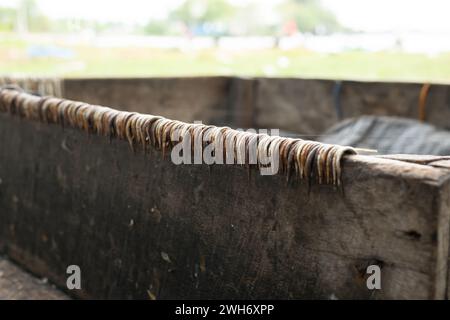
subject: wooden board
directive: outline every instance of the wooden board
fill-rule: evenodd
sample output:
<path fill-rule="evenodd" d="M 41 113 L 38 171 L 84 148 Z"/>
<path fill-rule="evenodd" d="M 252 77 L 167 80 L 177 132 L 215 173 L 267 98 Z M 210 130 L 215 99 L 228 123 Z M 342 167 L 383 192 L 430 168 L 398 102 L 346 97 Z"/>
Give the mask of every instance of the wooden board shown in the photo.
<path fill-rule="evenodd" d="M 200 121 L 210 124 L 223 124 L 230 116 L 228 95 L 230 88 L 230 79 L 223 77 L 206 77 L 188 78 L 145 78 L 123 79 L 65 79 L 63 83 L 65 98 L 82 101 L 92 104 L 98 104 L 113 107 L 117 109 L 158 115 L 187 122 Z"/>
<path fill-rule="evenodd" d="M 199 121 L 210 124 L 249 128 L 276 128 L 285 131 L 313 136 L 321 134 L 339 121 L 336 103 L 339 101 L 343 119 L 363 115 L 384 115 L 405 117 L 415 119 L 419 119 L 419 94 L 423 84 L 413 83 L 340 81 L 340 90 L 335 93 L 337 81 L 293 78 L 261 78 L 211 77 L 173 78 L 99 79 L 63 79 L 63 89 L 66 98 L 115 107 L 119 109 L 159 115 L 188 122 Z M 426 121 L 441 128 L 450 128 L 450 85 L 432 84 L 426 100 Z"/>
<path fill-rule="evenodd" d="M 254 170 L 249 179 L 247 170 L 241 167 L 192 165 L 176 166 L 155 151 L 147 155 L 132 152 L 125 141 L 113 141 L 74 130 L 22 120 L 1 114 L 0 122 L 0 250 L 17 262 L 60 285 L 65 286 L 67 265 L 78 264 L 82 271 L 82 290 L 71 293 L 83 298 L 165 299 L 270 298 L 296 299 L 303 298 L 384 298 L 388 299 L 445 298 L 447 285 L 449 197 L 449 170 L 444 168 L 373 157 L 355 156 L 343 162 L 343 193 L 330 186 L 308 186 L 298 183 L 287 184 L 284 176 L 259 176 Z M 372 263 L 382 266 L 382 290 L 370 292 L 365 285 L 366 267 Z"/>
<path fill-rule="evenodd" d="M 397 116 L 415 119 L 419 119 L 419 94 L 423 84 L 411 83 L 374 82 L 342 81 L 340 92 L 337 99 L 334 94 L 336 81 L 306 79 L 282 78 L 278 79 L 263 78 L 254 80 L 258 82 L 257 102 L 255 108 L 257 116 L 255 121 L 259 127 L 279 128 L 289 131 L 310 135 L 320 134 L 338 122 L 339 118 L 336 109 L 338 99 L 343 118 L 355 117 L 362 115 L 374 115 Z M 450 86 L 434 84 L 430 87 L 425 106 L 426 121 L 441 128 L 450 128 Z"/>

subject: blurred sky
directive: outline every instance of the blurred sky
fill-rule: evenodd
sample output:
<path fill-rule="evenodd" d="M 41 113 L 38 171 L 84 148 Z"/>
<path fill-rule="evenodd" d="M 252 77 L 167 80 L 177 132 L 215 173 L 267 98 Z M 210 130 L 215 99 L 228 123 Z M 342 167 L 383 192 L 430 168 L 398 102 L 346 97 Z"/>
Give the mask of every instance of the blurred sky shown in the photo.
<path fill-rule="evenodd" d="M 450 33 L 450 20 L 448 16 L 450 12 L 450 0 L 321 0 L 323 5 L 335 13 L 341 23 L 353 29 L 364 31 L 386 31 L 397 32 L 408 31 L 441 32 Z M 69 17 L 74 18 L 85 18 L 102 21 L 119 21 L 129 23 L 143 23 L 148 22 L 149 18 L 163 18 L 169 9 L 173 8 L 180 4 L 183 0 L 44 0 L 36 0 L 39 6 L 47 15 L 57 18 Z M 283 0 L 258 0 L 258 4 L 266 7 L 268 16 L 272 12 L 271 8 Z M 15 6 L 19 0 L 0 0 L 0 6 Z M 236 5 L 243 4 L 252 0 L 228 0 Z"/>

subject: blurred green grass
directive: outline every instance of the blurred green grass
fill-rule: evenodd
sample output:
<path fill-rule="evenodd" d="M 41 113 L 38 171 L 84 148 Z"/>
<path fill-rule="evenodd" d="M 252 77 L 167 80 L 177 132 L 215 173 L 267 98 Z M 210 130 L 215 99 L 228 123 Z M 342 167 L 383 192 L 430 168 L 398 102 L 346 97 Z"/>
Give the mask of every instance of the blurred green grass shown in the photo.
<path fill-rule="evenodd" d="M 350 79 L 396 81 L 441 82 L 450 83 L 450 53 L 428 56 L 424 54 L 409 54 L 398 52 L 373 52 L 351 51 L 335 54 L 322 54 L 300 49 L 292 50 L 282 50 L 278 49 L 239 51 L 215 50 L 191 50 L 185 51 L 156 49 L 140 47 L 118 48 L 104 48 L 79 45 L 75 46 L 63 46 L 74 52 L 74 57 L 69 59 L 53 58 L 29 58 L 27 52 L 28 46 L 38 44 L 25 41 L 14 37 L 0 35 L 0 74 L 18 76 L 53 76 L 76 77 L 127 77 L 225 75 L 291 77 L 335 79 Z"/>

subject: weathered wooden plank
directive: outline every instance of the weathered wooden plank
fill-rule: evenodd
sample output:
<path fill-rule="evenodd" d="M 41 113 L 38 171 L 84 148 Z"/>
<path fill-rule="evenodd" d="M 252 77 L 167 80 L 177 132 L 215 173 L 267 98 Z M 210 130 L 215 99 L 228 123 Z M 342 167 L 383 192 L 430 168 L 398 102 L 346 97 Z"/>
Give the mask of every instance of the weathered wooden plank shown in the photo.
<path fill-rule="evenodd" d="M 229 103 L 229 115 L 222 125 L 228 126 L 233 125 L 240 128 L 256 128 L 255 116 L 257 81 L 250 78 L 230 78 L 230 87 L 228 99 Z"/>
<path fill-rule="evenodd" d="M 258 83 L 257 103 L 256 110 L 257 115 L 256 122 L 259 127 L 279 128 L 285 130 L 311 135 L 321 134 L 338 121 L 338 114 L 336 110 L 337 98 L 340 103 L 340 107 L 344 118 L 368 115 L 399 116 L 409 118 L 418 119 L 419 115 L 418 109 L 420 90 L 423 84 L 409 83 L 341 81 L 341 90 L 336 99 L 335 91 L 336 81 L 305 79 L 268 79 L 257 79 Z M 432 84 L 426 102 L 426 121 L 439 127 L 450 128 L 450 89 L 448 85 Z"/>
<path fill-rule="evenodd" d="M 60 127 L 26 121 L 0 114 L 0 250 L 38 274 L 44 275 L 60 285 L 65 283 L 65 270 L 69 264 L 78 264 L 83 271 L 82 290 L 75 293 L 79 297 L 112 298 L 331 298 L 444 298 L 446 283 L 445 251 L 448 246 L 448 231 L 445 189 L 449 170 L 429 166 L 372 157 L 356 156 L 343 161 L 343 193 L 335 190 L 332 186 L 314 185 L 310 188 L 300 183 L 287 184 L 284 176 L 260 176 L 254 171 L 249 179 L 247 170 L 241 167 L 192 165 L 176 166 L 156 152 L 145 155 L 131 152 L 127 143 L 120 141 L 108 143 L 107 139 Z M 382 266 L 382 291 L 369 291 L 365 284 L 365 268 L 373 262 Z"/>
<path fill-rule="evenodd" d="M 443 181 L 439 190 L 439 194 L 436 203 L 438 215 L 437 227 L 437 249 L 436 253 L 435 280 L 434 299 L 449 299 L 448 285 L 449 263 L 448 265 L 449 253 L 449 248 L 450 238 L 449 234 L 450 222 L 450 187 L 449 178 L 448 176 L 442 179 Z M 450 165 L 443 168 L 450 169 Z M 450 161 L 446 161 L 448 165 Z M 435 167 L 441 167 L 440 165 Z"/>
<path fill-rule="evenodd" d="M 274 128 L 309 135 L 319 135 L 339 121 L 336 105 L 338 99 L 344 118 L 366 115 L 382 115 L 397 116 L 418 119 L 418 109 L 419 95 L 422 84 L 412 83 L 340 81 L 340 93 L 336 95 L 336 81 L 292 78 L 248 78 L 222 77 L 195 77 L 189 78 L 86 79 L 64 79 L 63 84 L 66 98 L 84 101 L 94 104 L 114 106 L 120 109 L 161 115 L 171 118 L 189 122 L 200 120 L 206 123 L 242 127 Z M 432 84 L 426 102 L 426 121 L 439 127 L 450 128 L 450 86 L 440 84 Z"/>
<path fill-rule="evenodd" d="M 229 112 L 229 105 L 228 98 L 230 79 L 223 77 L 203 77 L 185 78 L 170 78 L 96 79 L 64 79 L 64 88 L 65 98 L 82 101 L 93 104 L 97 104 L 115 107 L 122 110 L 153 114 L 188 122 L 199 121 L 212 124 L 223 124 Z"/>
<path fill-rule="evenodd" d="M 334 107 L 333 98 L 333 88 L 335 84 L 333 81 L 319 80 L 291 79 L 276 79 L 258 78 L 258 83 L 256 96 L 257 104 L 255 108 L 256 116 L 256 123 L 258 127 L 267 128 L 276 128 L 301 134 L 314 135 L 320 134 L 338 121 L 337 113 Z"/>

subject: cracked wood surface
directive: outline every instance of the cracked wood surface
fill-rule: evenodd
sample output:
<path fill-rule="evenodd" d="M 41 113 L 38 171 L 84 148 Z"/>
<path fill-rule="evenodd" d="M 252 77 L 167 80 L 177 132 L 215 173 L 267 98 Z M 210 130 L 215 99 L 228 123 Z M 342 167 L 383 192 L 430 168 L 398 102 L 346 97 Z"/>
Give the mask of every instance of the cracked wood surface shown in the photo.
<path fill-rule="evenodd" d="M 156 152 L 132 154 L 126 142 L 114 140 L 111 144 L 105 138 L 55 126 L 25 121 L 5 115 L 0 115 L 0 250 L 15 261 L 63 286 L 66 278 L 65 270 L 69 264 L 78 264 L 82 270 L 82 291 L 75 293 L 81 298 L 154 298 L 158 299 L 195 298 L 376 298 L 445 298 L 447 285 L 448 229 L 449 206 L 448 191 L 448 169 L 395 160 L 364 156 L 354 156 L 343 161 L 343 192 L 324 185 L 307 186 L 296 181 L 288 185 L 284 176 L 261 176 L 242 167 L 194 165 L 176 166 Z M 370 291 L 365 287 L 366 267 L 371 264 L 382 265 L 382 290 Z"/>

